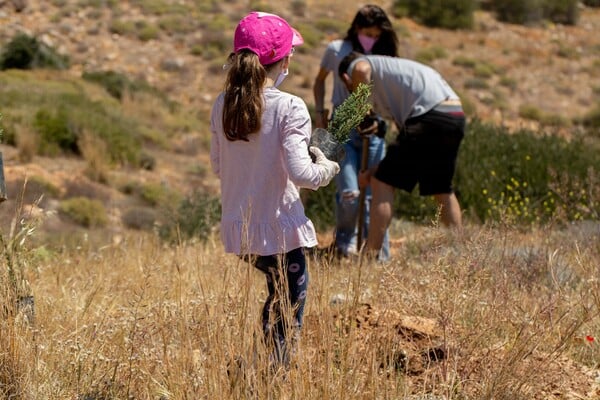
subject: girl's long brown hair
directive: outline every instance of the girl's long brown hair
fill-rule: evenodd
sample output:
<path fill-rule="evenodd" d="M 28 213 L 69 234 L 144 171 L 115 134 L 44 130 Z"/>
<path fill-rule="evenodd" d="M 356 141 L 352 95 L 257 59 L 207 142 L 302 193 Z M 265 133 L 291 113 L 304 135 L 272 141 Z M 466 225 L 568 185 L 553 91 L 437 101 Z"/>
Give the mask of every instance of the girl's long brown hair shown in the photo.
<path fill-rule="evenodd" d="M 263 100 L 262 91 L 267 75 L 265 68 L 260 64 L 258 56 L 249 50 L 242 50 L 230 57 L 230 64 L 224 91 L 224 106 L 222 118 L 224 133 L 227 139 L 231 141 L 241 140 L 248 141 L 248 135 L 259 132 L 261 128 L 261 121 L 263 110 Z"/>

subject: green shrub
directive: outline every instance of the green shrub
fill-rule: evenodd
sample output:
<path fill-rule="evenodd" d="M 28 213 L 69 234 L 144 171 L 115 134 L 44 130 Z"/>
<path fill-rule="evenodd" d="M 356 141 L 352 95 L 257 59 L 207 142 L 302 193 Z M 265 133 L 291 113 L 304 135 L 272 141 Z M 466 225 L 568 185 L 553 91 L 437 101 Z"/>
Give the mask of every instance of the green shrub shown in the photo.
<path fill-rule="evenodd" d="M 488 89 L 489 85 L 485 79 L 478 77 L 475 77 L 466 79 L 464 86 L 464 87 L 468 89 Z"/>
<path fill-rule="evenodd" d="M 124 212 L 121 218 L 122 221 L 125 226 L 131 229 L 144 230 L 149 230 L 153 228 L 157 220 L 157 212 L 155 209 L 147 207 L 132 207 Z"/>
<path fill-rule="evenodd" d="M 317 230 L 324 231 L 331 227 L 335 226 L 335 201 L 336 187 L 334 182 L 332 182 L 325 187 L 321 187 L 317 191 L 307 190 L 302 190 L 302 196 L 306 215 L 311 219 Z"/>
<path fill-rule="evenodd" d="M 62 201 L 59 206 L 59 211 L 63 214 L 67 216 L 75 222 L 85 227 L 102 227 L 106 225 L 108 221 L 107 213 L 103 205 L 100 201 L 83 197 L 75 197 Z"/>
<path fill-rule="evenodd" d="M 498 19 L 506 22 L 529 25 L 539 23 L 545 18 L 553 22 L 575 25 L 578 18 L 577 0 L 498 0 L 491 3 L 492 7 L 495 12 Z"/>
<path fill-rule="evenodd" d="M 420 50 L 416 55 L 415 58 L 418 61 L 425 64 L 430 64 L 434 61 L 438 59 L 442 59 L 447 57 L 446 49 L 440 46 L 433 46 L 428 48 Z"/>
<path fill-rule="evenodd" d="M 183 14 L 187 13 L 191 11 L 189 6 L 186 6 L 184 2 L 175 2 L 167 0 L 132 0 L 131 3 L 139 7 L 145 15 L 146 14 L 162 15 L 169 14 Z"/>
<path fill-rule="evenodd" d="M 109 28 L 109 32 L 120 35 L 133 35 L 136 30 L 134 21 L 127 21 L 116 19 L 110 22 Z"/>
<path fill-rule="evenodd" d="M 133 83 L 123 74 L 112 71 L 95 71 L 91 72 L 83 72 L 82 77 L 85 80 L 99 84 L 112 96 L 120 100 L 123 98 L 124 93 L 130 91 L 133 87 Z"/>
<path fill-rule="evenodd" d="M 578 6 L 579 0 L 546 0 L 544 7 L 544 17 L 552 22 L 570 25 L 576 25 L 579 17 Z"/>
<path fill-rule="evenodd" d="M 142 199 L 147 203 L 152 206 L 166 206 L 171 204 L 175 204 L 179 202 L 179 195 L 164 185 L 157 183 L 149 183 L 142 185 L 139 189 L 139 194 Z"/>
<path fill-rule="evenodd" d="M 155 25 L 142 20 L 135 22 L 136 33 L 136 37 L 140 40 L 145 42 L 146 41 L 157 39 L 159 36 L 159 28 Z"/>
<path fill-rule="evenodd" d="M 515 90 L 517 87 L 517 79 L 507 76 L 502 76 L 499 81 L 499 84 L 512 90 Z"/>
<path fill-rule="evenodd" d="M 16 145 L 16 135 L 14 130 L 12 126 L 6 124 L 0 114 L 0 143 L 9 145 L 14 146 Z"/>
<path fill-rule="evenodd" d="M 141 93 L 146 93 L 161 100 L 162 104 L 172 113 L 177 109 L 178 105 L 167 97 L 165 93 L 152 86 L 143 79 L 131 79 L 125 74 L 110 70 L 103 71 L 83 71 L 82 78 L 87 81 L 95 83 L 101 86 L 113 97 L 119 100 L 123 100 L 124 96 L 128 94 L 134 97 Z"/>
<path fill-rule="evenodd" d="M 131 121 L 126 119 L 121 115 L 111 113 L 101 103 L 93 101 L 84 96 L 75 94 L 62 94 L 56 98 L 57 109 L 53 111 L 44 106 L 37 111 L 33 123 L 34 128 L 40 135 L 40 150 L 43 154 L 56 155 L 60 150 L 76 154 L 80 154 L 77 142 L 82 132 L 87 131 L 103 140 L 107 145 L 108 157 L 111 161 L 119 163 L 130 163 L 137 166 L 140 160 L 141 146 L 138 127 Z"/>
<path fill-rule="evenodd" d="M 23 33 L 18 33 L 13 38 L 6 46 L 3 50 L 0 56 L 0 70 L 13 69 L 32 69 L 39 68 L 66 69 L 69 65 L 68 57 L 59 54 L 52 48 L 40 42 L 36 38 Z"/>
<path fill-rule="evenodd" d="M 597 156 L 600 151 L 600 141 L 585 141 L 578 139 L 568 141 L 558 136 L 538 134 L 528 131 L 521 131 L 511 134 L 504 128 L 474 120 L 469 122 L 466 135 L 460 150 L 454 182 L 454 187 L 466 217 L 479 222 L 496 222 L 510 220 L 518 224 L 543 223 L 549 221 L 570 221 L 586 219 L 600 220 L 600 163 Z M 335 225 L 335 186 L 333 183 L 316 191 L 302 191 L 306 213 L 318 230 L 323 231 Z M 416 187 L 414 194 L 396 190 L 393 208 L 395 217 L 419 223 L 430 224 L 435 220 L 437 212 L 436 205 L 432 198 L 418 196 Z"/>
<path fill-rule="evenodd" d="M 477 4 L 476 0 L 448 0 L 444 1 L 436 0 L 394 0 L 393 12 L 396 17 L 410 17 L 427 26 L 444 28 L 449 29 L 472 29 L 474 22 L 474 18 L 473 14 Z"/>
<path fill-rule="evenodd" d="M 519 116 L 522 118 L 540 122 L 543 118 L 543 112 L 538 107 L 531 105 L 521 105 L 519 108 Z"/>
<path fill-rule="evenodd" d="M 328 35 L 337 35 L 344 36 L 348 28 L 346 22 L 336 18 L 320 18 L 313 22 L 314 27 L 322 33 Z"/>
<path fill-rule="evenodd" d="M 321 31 L 316 28 L 313 24 L 305 23 L 299 23 L 296 27 L 301 33 L 303 37 L 304 41 L 304 45 L 298 47 L 296 50 L 301 53 L 306 53 L 313 49 L 321 44 L 321 40 L 323 39 L 324 35 Z"/>
<path fill-rule="evenodd" d="M 600 138 L 600 102 L 594 109 L 581 118 L 576 120 L 576 122 L 581 124 L 593 134 L 598 138 Z"/>
<path fill-rule="evenodd" d="M 600 168 L 597 156 L 600 147 L 599 143 L 576 139 L 569 141 L 557 136 L 536 134 L 529 131 L 520 131 L 510 135 L 505 129 L 475 120 L 471 122 L 460 151 L 455 182 L 462 206 L 465 212 L 483 221 L 498 220 L 509 217 L 520 223 L 535 223 L 548 221 L 560 216 L 566 220 L 587 219 L 598 219 L 600 212 L 600 200 L 595 181 Z"/>
<path fill-rule="evenodd" d="M 296 16 L 302 17 L 305 16 L 308 6 L 306 0 L 292 0 L 290 7 L 292 11 L 292 13 Z"/>
<path fill-rule="evenodd" d="M 189 34 L 195 32 L 198 28 L 198 24 L 194 18 L 190 18 L 185 15 L 168 15 L 163 17 L 159 20 L 158 24 L 161 29 L 169 34 Z"/>
<path fill-rule="evenodd" d="M 468 68 L 473 68 L 477 65 L 477 61 L 475 59 L 464 56 L 458 55 L 460 56 L 455 57 L 452 62 L 454 66 L 455 65 L 460 66 Z"/>
<path fill-rule="evenodd" d="M 107 7 L 111 8 L 116 7 L 114 6 L 118 4 L 118 0 L 79 0 L 79 5 L 85 7 L 85 6 L 97 8 Z"/>
<path fill-rule="evenodd" d="M 33 127 L 40 136 L 39 149 L 40 153 L 46 155 L 57 155 L 63 152 L 67 152 L 79 154 L 79 150 L 77 144 L 77 139 L 78 133 L 75 127 L 70 123 L 68 114 L 64 106 L 59 106 L 55 112 L 44 108 L 37 111 L 34 118 Z"/>
<path fill-rule="evenodd" d="M 165 217 L 164 222 L 159 231 L 162 238 L 169 241 L 175 241 L 196 238 L 204 241 L 212 234 L 215 228 L 219 226 L 221 207 L 219 198 L 213 196 L 204 192 L 196 192 L 182 200 L 176 210 Z"/>
<path fill-rule="evenodd" d="M 487 64 L 481 63 L 477 64 L 473 71 L 474 75 L 477 77 L 485 79 L 491 78 L 494 74 L 495 73 L 495 69 L 491 66 Z"/>
<path fill-rule="evenodd" d="M 493 3 L 493 9 L 497 18 L 501 21 L 519 24 L 530 24 L 539 22 L 543 17 L 542 6 L 543 0 L 498 0 Z"/>

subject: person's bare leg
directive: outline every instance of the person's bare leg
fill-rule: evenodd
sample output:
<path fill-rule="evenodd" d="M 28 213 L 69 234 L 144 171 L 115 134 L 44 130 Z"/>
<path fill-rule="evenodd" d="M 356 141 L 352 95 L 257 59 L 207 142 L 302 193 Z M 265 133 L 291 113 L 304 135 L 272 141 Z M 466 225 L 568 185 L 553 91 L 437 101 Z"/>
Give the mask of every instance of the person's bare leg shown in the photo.
<path fill-rule="evenodd" d="M 442 223 L 446 226 L 457 230 L 461 230 L 462 226 L 462 218 L 460 206 L 456 197 L 454 193 L 449 193 L 447 194 L 438 194 L 434 195 L 435 200 L 440 208 L 440 218 Z"/>
<path fill-rule="evenodd" d="M 371 179 L 372 201 L 371 199 L 370 219 L 367 242 L 367 248 L 369 251 L 374 250 L 378 252 L 382 246 L 386 230 L 387 230 L 392 218 L 392 214 L 394 195 L 394 187 L 380 181 L 373 176 Z"/>

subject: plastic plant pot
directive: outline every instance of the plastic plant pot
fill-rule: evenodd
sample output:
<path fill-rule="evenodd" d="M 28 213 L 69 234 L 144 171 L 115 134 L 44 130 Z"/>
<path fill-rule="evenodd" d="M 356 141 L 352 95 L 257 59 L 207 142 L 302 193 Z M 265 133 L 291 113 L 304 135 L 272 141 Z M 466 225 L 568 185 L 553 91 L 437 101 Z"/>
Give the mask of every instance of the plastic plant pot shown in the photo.
<path fill-rule="evenodd" d="M 310 141 L 309 145 L 314 146 L 320 149 L 327 158 L 332 161 L 338 162 L 342 161 L 345 156 L 345 150 L 343 145 L 335 140 L 332 135 L 328 130 L 321 128 L 316 128 L 313 132 Z M 310 153 L 314 163 L 315 160 L 314 155 Z"/>

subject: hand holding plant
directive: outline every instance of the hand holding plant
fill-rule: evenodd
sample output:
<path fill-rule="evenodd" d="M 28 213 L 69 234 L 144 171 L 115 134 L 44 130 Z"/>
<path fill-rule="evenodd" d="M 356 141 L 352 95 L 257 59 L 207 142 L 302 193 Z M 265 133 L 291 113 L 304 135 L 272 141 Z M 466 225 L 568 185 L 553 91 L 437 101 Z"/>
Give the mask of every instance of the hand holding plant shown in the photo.
<path fill-rule="evenodd" d="M 356 128 L 360 124 L 371 109 L 370 98 L 372 85 L 360 83 L 352 93 L 341 105 L 336 108 L 332 118 L 329 122 L 327 129 L 318 128 L 314 130 L 311 138 L 310 145 L 318 147 L 325 155 L 328 159 L 339 162 L 346 155 L 342 145 L 348 141 L 351 131 Z"/>

